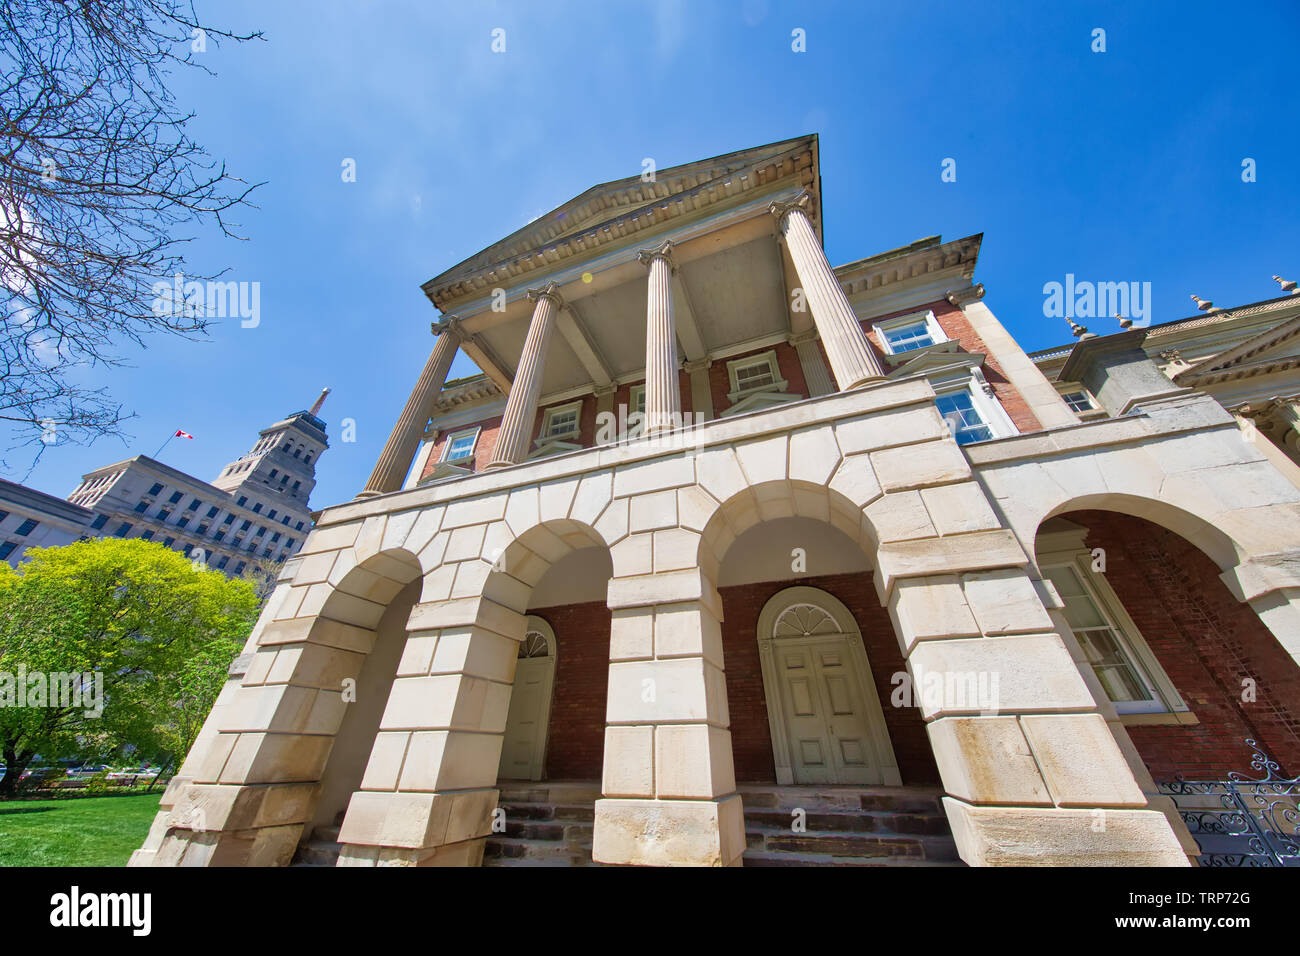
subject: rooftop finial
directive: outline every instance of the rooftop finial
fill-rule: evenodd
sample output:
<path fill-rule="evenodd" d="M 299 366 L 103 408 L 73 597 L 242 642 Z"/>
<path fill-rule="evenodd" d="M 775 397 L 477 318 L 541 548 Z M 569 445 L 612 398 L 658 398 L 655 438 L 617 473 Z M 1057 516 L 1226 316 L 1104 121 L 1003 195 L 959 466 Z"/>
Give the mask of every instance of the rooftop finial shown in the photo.
<path fill-rule="evenodd" d="M 1066 320 L 1070 327 L 1075 338 L 1082 340 L 1096 337 L 1095 334 L 1089 332 L 1087 328 L 1079 325 L 1073 321 L 1073 319 L 1067 316 Z"/>
<path fill-rule="evenodd" d="M 324 402 L 331 390 L 329 387 L 325 387 L 318 398 L 308 411 L 313 417 L 317 416 Z"/>
<path fill-rule="evenodd" d="M 1196 294 L 1191 294 L 1190 296 L 1196 303 L 1198 309 L 1204 312 L 1210 311 L 1213 307 L 1212 301 L 1200 299 Z"/>
<path fill-rule="evenodd" d="M 1282 291 L 1288 293 L 1294 293 L 1297 288 L 1297 281 L 1285 280 L 1280 275 L 1275 275 L 1271 278 L 1280 285 Z"/>
<path fill-rule="evenodd" d="M 1122 316 L 1117 312 L 1114 316 L 1121 328 L 1125 330 L 1129 329 L 1133 324 L 1133 320 L 1130 318 Z"/>

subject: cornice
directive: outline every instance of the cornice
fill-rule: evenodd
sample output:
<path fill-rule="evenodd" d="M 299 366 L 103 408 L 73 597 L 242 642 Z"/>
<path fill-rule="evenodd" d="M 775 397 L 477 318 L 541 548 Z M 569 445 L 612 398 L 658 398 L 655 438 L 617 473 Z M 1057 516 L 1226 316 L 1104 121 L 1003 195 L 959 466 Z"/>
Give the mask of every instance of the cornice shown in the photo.
<path fill-rule="evenodd" d="M 818 187 L 812 138 L 802 138 L 780 153 L 741 166 L 737 153 L 735 167 L 713 178 L 687 185 L 700 175 L 715 171 L 694 163 L 680 168 L 684 171 L 674 177 L 672 169 L 662 171 L 656 182 L 644 183 L 634 179 L 595 188 L 605 190 L 606 205 L 620 207 L 614 216 L 552 236 L 544 228 L 524 231 L 515 242 L 501 247 L 501 257 L 476 264 L 474 260 L 496 247 L 492 246 L 421 286 L 427 297 L 438 307 L 475 295 L 485 288 L 516 286 L 530 273 L 577 256 L 590 256 L 599 248 L 633 239 L 637 234 L 658 228 L 757 190 L 767 191 L 791 181 L 815 191 Z"/>
<path fill-rule="evenodd" d="M 975 269 L 982 240 L 982 233 L 945 243 L 927 240 L 871 258 L 837 267 L 833 270 L 846 294 L 850 296 L 875 291 L 890 285 L 906 282 L 945 270 L 959 270 L 959 274 L 969 280 Z M 967 288 L 968 284 L 957 288 L 959 292 Z"/>
<path fill-rule="evenodd" d="M 1281 356 L 1251 363 L 1250 359 L 1300 336 L 1300 317 L 1296 317 L 1209 357 L 1179 372 L 1173 379 L 1180 384 L 1194 382 L 1207 383 L 1226 380 L 1236 372 L 1251 368 L 1257 369 L 1253 374 L 1259 374 L 1272 368 L 1292 367 L 1300 358 L 1296 356 Z"/>

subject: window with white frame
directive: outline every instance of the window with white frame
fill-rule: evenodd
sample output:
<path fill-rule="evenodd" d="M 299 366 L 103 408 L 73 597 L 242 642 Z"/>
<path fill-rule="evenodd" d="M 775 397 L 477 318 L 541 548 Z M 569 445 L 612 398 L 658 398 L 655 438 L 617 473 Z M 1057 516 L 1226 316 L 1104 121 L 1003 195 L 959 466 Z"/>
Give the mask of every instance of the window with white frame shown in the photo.
<path fill-rule="evenodd" d="M 954 438 L 961 445 L 1018 435 L 1019 431 L 997 398 L 978 367 L 964 367 L 930 375 L 930 382 L 936 393 L 936 406 Z"/>
<path fill-rule="evenodd" d="M 544 440 L 576 436 L 579 428 L 579 417 L 581 409 L 581 401 L 551 408 L 545 411 L 539 439 Z"/>
<path fill-rule="evenodd" d="M 646 390 L 644 385 L 635 385 L 630 387 L 629 396 L 629 414 L 637 412 L 644 413 L 646 402 Z"/>
<path fill-rule="evenodd" d="M 1119 714 L 1166 713 L 1188 709 L 1102 575 L 1088 570 L 1089 552 L 1082 552 L 1073 560 L 1042 561 L 1042 572 L 1052 584 L 1065 606 L 1064 615 L 1087 661 Z"/>
<path fill-rule="evenodd" d="M 451 433 L 448 437 L 443 451 L 442 462 L 454 462 L 472 458 L 479 432 L 478 426 L 473 428 Z"/>
<path fill-rule="evenodd" d="M 781 377 L 775 351 L 769 351 L 758 355 L 745 356 L 727 363 L 732 394 L 737 396 L 765 389 L 774 389 L 783 390 L 786 383 Z"/>
<path fill-rule="evenodd" d="M 931 311 L 927 311 L 880 322 L 875 325 L 880 341 L 885 349 L 891 354 L 897 354 L 922 348 L 948 340 Z"/>
<path fill-rule="evenodd" d="M 953 436 L 959 444 L 965 444 L 989 440 L 996 436 L 986 416 L 977 405 L 971 391 L 968 387 L 936 396 L 935 404 Z"/>

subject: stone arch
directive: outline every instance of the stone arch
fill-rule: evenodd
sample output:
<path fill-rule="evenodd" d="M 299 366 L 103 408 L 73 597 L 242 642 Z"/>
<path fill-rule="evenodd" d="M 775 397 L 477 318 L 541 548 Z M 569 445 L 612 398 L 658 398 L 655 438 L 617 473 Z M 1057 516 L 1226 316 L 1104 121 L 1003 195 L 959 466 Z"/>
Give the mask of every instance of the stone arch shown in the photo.
<path fill-rule="evenodd" d="M 541 520 L 527 528 L 498 551 L 486 556 L 490 561 L 490 568 L 483 592 L 484 596 L 520 614 L 526 614 L 533 590 L 551 568 L 576 551 L 594 547 L 609 549 L 605 539 L 589 524 L 569 519 Z"/>
<path fill-rule="evenodd" d="M 831 487 L 800 480 L 772 481 L 749 486 L 735 493 L 714 508 L 704 524 L 700 535 L 697 563 L 709 580 L 715 582 L 728 549 L 742 534 L 766 520 L 785 517 L 798 517 L 816 520 L 834 527 L 856 543 L 874 566 L 879 540 L 874 523 L 865 509 L 866 505 L 881 497 L 873 477 L 869 487 L 877 489 L 873 495 L 857 494 L 865 499 L 859 505 L 844 492 Z"/>
<path fill-rule="evenodd" d="M 604 539 L 586 522 L 546 514 L 547 497 L 534 488 L 495 497 L 454 503 L 436 524 L 431 518 L 420 533 L 424 516 L 406 519 L 406 540 L 418 539 L 419 597 L 408 617 L 404 649 L 361 784 L 350 800 L 339 837 L 343 846 L 338 865 L 477 865 L 482 859 L 484 838 L 490 833 L 498 792 L 496 784 L 519 646 L 526 635 L 528 603 L 534 587 L 551 566 L 576 549 L 604 545 Z"/>
<path fill-rule="evenodd" d="M 349 552 L 342 552 L 334 565 L 341 573 L 321 608 L 309 634 L 309 640 L 350 642 L 337 650 L 346 656 L 338 661 L 346 672 L 339 679 L 342 699 L 338 721 L 331 733 L 333 741 L 320 775 L 319 790 L 303 839 L 311 839 L 314 829 L 335 827 L 352 794 L 360 788 L 365 768 L 379 731 L 380 722 L 406 646 L 409 618 L 418 599 L 421 573 L 418 555 L 399 547 L 375 553 L 349 568 Z M 354 649 L 360 660 L 351 656 Z"/>
<path fill-rule="evenodd" d="M 328 578 L 323 583 L 325 589 L 317 615 L 318 620 L 329 620 L 360 627 L 373 627 L 377 611 L 367 605 L 378 605 L 383 609 L 405 587 L 421 576 L 419 556 L 403 548 L 391 548 L 358 560 L 355 553 L 344 551 L 336 557 Z M 298 605 L 299 617 L 304 605 Z"/>
<path fill-rule="evenodd" d="M 1190 511 L 1164 500 L 1124 493 L 1109 493 L 1079 495 L 1062 502 L 1051 508 L 1039 521 L 1035 530 L 1035 540 L 1040 527 L 1050 519 L 1073 511 L 1088 510 L 1111 511 L 1149 520 L 1181 536 L 1199 548 L 1225 572 L 1237 566 L 1243 558 L 1244 551 L 1223 528 Z"/>
<path fill-rule="evenodd" d="M 404 645 L 408 615 L 414 603 L 421 568 L 416 554 L 400 547 L 355 549 L 358 525 L 317 537 L 286 567 L 284 577 L 260 617 L 239 664 L 245 669 L 240 680 L 228 684 L 181 768 L 170 806 L 165 799 L 158 824 L 137 858 L 138 865 L 159 862 L 188 865 L 283 865 L 289 862 L 302 837 L 317 821 L 322 783 L 337 736 L 347 717 L 347 681 L 356 687 L 383 631 L 393 631 L 391 644 L 399 653 Z"/>
<path fill-rule="evenodd" d="M 1049 517 L 1082 508 L 1117 511 L 1152 521 L 1181 535 L 1210 557 L 1221 568 L 1221 580 L 1238 600 L 1249 604 L 1293 657 L 1300 661 L 1300 540 L 1300 489 L 1247 441 L 1233 424 L 1160 436 L 1142 444 L 1094 448 L 1066 456 L 988 462 L 977 467 L 977 474 L 1028 554 L 1033 551 L 1038 528 Z"/>
<path fill-rule="evenodd" d="M 1216 779 L 1247 768 L 1253 755 L 1246 739 L 1256 740 L 1293 772 L 1300 754 L 1295 742 L 1294 689 L 1300 685 L 1300 662 L 1263 613 L 1256 618 L 1231 585 L 1250 559 L 1226 530 L 1165 502 L 1123 500 L 1122 496 L 1093 495 L 1071 500 L 1052 509 L 1037 531 L 1032 552 L 1036 571 L 1046 579 L 1052 565 L 1067 579 L 1103 641 L 1123 648 L 1117 657 L 1134 676 L 1125 680 L 1146 694 L 1120 694 L 1117 705 L 1095 674 L 1065 608 L 1049 601 L 1049 612 L 1150 805 L 1164 812 L 1189 855 L 1201 853 L 1170 798 L 1157 785 L 1180 775 L 1190 779 Z M 1088 559 L 1094 545 L 1107 553 L 1104 571 Z M 1251 675 L 1250 691 L 1243 689 L 1242 676 Z M 1254 708 L 1255 695 L 1269 706 Z"/>
<path fill-rule="evenodd" d="M 1220 579 L 1237 600 L 1249 604 L 1292 657 L 1300 664 L 1300 550 L 1293 545 L 1286 551 L 1260 550 L 1260 540 L 1269 522 L 1278 522 L 1270 533 L 1273 541 L 1300 542 L 1300 506 L 1282 502 L 1269 506 L 1228 510 L 1212 514 L 1169 500 L 1122 492 L 1081 493 L 1052 503 L 1034 524 L 1019 529 L 1027 551 L 1032 557 L 1040 527 L 1051 518 L 1081 510 L 1109 511 L 1147 520 L 1186 539 L 1220 568 Z M 1291 538 L 1287 529 L 1290 524 L 1297 525 L 1297 535 Z"/>

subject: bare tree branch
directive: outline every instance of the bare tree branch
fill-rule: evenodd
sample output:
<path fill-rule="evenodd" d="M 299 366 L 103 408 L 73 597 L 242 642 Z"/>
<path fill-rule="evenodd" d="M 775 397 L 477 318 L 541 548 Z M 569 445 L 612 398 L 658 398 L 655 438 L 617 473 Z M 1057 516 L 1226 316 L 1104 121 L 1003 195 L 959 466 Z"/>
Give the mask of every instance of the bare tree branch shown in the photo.
<path fill-rule="evenodd" d="M 174 67 L 204 67 L 195 52 L 211 44 L 262 38 L 260 33 L 238 34 L 205 24 L 187 0 L 0 0 L 0 288 L 0 418 L 17 438 L 13 447 L 48 444 L 53 433 L 60 440 L 86 444 L 102 436 L 121 436 L 127 413 L 102 390 L 80 384 L 88 368 L 124 364 L 116 348 L 123 343 L 141 346 L 155 333 L 201 338 L 210 325 L 207 313 L 159 295 L 178 275 L 201 283 L 221 276 L 190 272 L 184 253 L 189 231 L 213 224 L 227 236 L 241 238 L 231 217 L 256 187 L 236 177 L 192 140 L 186 129 L 193 115 L 178 109 L 167 82 Z"/>

